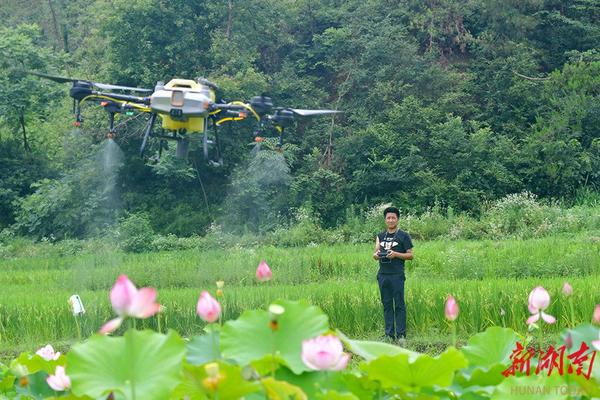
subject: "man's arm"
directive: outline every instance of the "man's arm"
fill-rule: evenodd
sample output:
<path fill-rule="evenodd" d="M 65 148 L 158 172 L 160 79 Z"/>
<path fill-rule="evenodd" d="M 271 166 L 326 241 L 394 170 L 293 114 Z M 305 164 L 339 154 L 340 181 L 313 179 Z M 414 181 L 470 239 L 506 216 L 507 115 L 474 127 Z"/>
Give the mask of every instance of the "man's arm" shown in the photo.
<path fill-rule="evenodd" d="M 375 251 L 374 249 L 373 259 L 378 260 L 379 260 L 378 252 L 379 250 L 380 245 L 379 238 L 380 237 L 376 236 Z"/>
<path fill-rule="evenodd" d="M 404 260 L 412 260 L 413 258 L 413 252 L 412 248 L 410 249 L 408 249 L 405 253 L 395 252 L 393 250 L 389 256 L 388 254 L 388 258 L 398 258 Z"/>

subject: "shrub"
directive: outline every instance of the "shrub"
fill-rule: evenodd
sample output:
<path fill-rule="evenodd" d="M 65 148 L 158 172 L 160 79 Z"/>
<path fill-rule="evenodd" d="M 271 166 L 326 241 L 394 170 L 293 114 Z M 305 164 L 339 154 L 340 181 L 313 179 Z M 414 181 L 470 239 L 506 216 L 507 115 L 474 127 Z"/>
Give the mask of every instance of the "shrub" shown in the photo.
<path fill-rule="evenodd" d="M 167 235 L 156 235 L 152 240 L 150 246 L 153 251 L 171 251 L 178 250 L 199 249 L 207 248 L 207 241 L 198 236 L 185 237 L 181 238 L 173 234 L 169 234 Z"/>
<path fill-rule="evenodd" d="M 138 253 L 152 250 L 152 244 L 155 234 L 150 223 L 150 220 L 148 215 L 144 213 L 135 213 L 127 216 L 120 222 L 118 230 L 119 244 L 123 251 Z"/>

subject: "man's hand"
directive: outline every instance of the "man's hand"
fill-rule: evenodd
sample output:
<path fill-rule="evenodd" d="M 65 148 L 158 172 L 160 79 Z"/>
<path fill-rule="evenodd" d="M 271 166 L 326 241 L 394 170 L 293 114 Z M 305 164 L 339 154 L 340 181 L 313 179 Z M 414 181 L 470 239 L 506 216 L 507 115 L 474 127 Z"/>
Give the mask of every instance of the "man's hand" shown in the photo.
<path fill-rule="evenodd" d="M 398 258 L 398 257 L 400 253 L 390 250 L 389 249 L 387 256 L 388 259 L 397 258 Z"/>
<path fill-rule="evenodd" d="M 378 260 L 379 260 L 378 251 L 376 251 L 373 255 L 373 259 Z"/>

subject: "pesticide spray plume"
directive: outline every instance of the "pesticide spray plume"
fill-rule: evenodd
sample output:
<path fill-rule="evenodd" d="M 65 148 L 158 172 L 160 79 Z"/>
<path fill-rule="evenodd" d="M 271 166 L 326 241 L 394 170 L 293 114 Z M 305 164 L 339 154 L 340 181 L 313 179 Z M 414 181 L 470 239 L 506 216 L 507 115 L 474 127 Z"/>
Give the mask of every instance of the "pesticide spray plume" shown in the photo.
<path fill-rule="evenodd" d="M 252 150 L 250 159 L 236 168 L 232 175 L 232 180 L 227 192 L 226 201 L 223 214 L 219 219 L 219 223 L 226 231 L 233 232 L 249 231 L 258 233 L 278 225 L 282 205 L 285 201 L 291 180 L 290 171 L 283 154 L 270 150 L 261 150 L 261 142 L 257 142 Z"/>

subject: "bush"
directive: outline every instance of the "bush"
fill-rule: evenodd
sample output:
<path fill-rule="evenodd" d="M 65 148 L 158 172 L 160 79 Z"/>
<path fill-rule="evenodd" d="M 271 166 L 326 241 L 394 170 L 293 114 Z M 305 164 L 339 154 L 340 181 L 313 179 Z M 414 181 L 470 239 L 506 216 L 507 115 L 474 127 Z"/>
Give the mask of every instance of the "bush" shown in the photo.
<path fill-rule="evenodd" d="M 511 237 L 522 237 L 529 236 L 537 229 L 546 230 L 541 226 L 547 223 L 547 218 L 552 216 L 548 214 L 549 209 L 545 209 L 539 202 L 536 196 L 529 192 L 523 192 L 521 193 L 508 195 L 494 203 L 488 211 L 484 214 L 483 218 L 487 224 L 489 234 L 494 238 Z"/>
<path fill-rule="evenodd" d="M 152 251 L 171 251 L 178 250 L 199 249 L 203 249 L 207 247 L 207 241 L 198 236 L 185 237 L 181 238 L 173 234 L 169 234 L 167 235 L 156 235 L 153 239 L 150 245 Z"/>
<path fill-rule="evenodd" d="M 448 235 L 454 219 L 454 216 L 451 208 L 448 209 L 447 215 L 444 215 L 440 207 L 437 205 L 432 208 L 427 210 L 419 216 L 416 216 L 409 214 L 405 217 L 401 216 L 399 224 L 402 229 L 408 231 L 414 239 L 428 240 Z"/>
<path fill-rule="evenodd" d="M 267 243 L 279 246 L 289 247 L 296 246 L 305 246 L 313 243 L 317 244 L 326 241 L 327 233 L 320 225 L 319 221 L 307 207 L 302 207 L 296 210 L 294 217 L 294 223 L 290 226 L 286 228 L 278 228 L 266 238 Z"/>
<path fill-rule="evenodd" d="M 155 234 L 150 223 L 150 220 L 148 215 L 144 213 L 135 213 L 127 216 L 120 222 L 118 230 L 119 245 L 123 251 L 128 252 L 140 253 L 152 250 L 152 244 L 155 237 Z"/>

